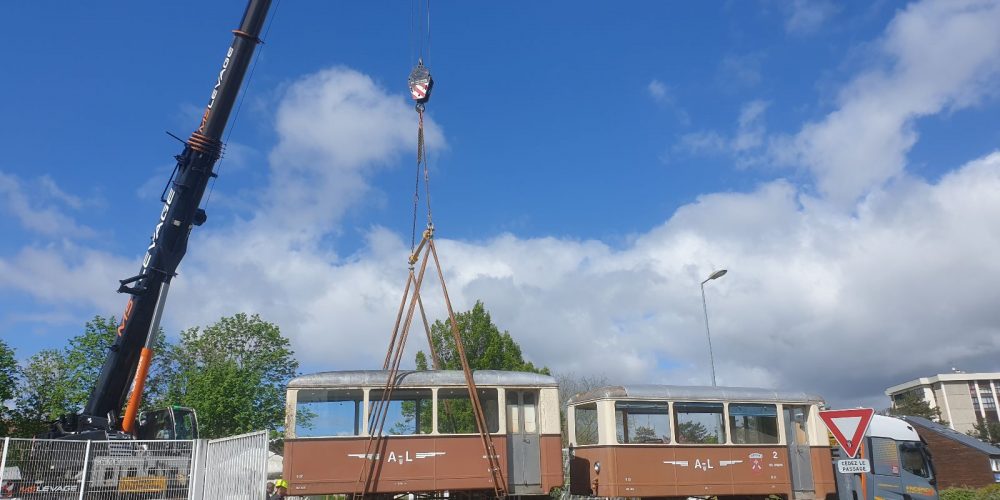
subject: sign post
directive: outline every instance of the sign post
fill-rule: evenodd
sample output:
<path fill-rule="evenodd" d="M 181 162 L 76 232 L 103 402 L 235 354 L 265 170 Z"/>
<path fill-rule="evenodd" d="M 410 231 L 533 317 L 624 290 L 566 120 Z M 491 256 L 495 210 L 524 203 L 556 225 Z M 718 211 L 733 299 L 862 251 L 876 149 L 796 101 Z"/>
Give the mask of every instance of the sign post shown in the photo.
<path fill-rule="evenodd" d="M 855 409 L 819 411 L 819 415 L 838 443 L 850 458 L 855 458 L 874 414 L 874 410 L 870 408 L 859 408 Z M 857 466 L 860 464 L 852 464 Z"/>

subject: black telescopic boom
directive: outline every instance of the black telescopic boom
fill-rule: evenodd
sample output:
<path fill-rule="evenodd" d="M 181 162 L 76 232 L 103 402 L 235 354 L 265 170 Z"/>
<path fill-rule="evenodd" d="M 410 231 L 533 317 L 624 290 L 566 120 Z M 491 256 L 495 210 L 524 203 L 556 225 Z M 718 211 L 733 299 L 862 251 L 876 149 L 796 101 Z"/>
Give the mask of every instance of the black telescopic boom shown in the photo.
<path fill-rule="evenodd" d="M 169 283 L 185 253 L 191 228 L 205 222 L 206 214 L 199 206 L 210 178 L 215 176 L 213 169 L 222 152 L 222 136 L 261 32 L 271 0 L 250 0 L 238 30 L 234 30 L 234 39 L 214 80 L 213 90 L 201 122 L 177 159 L 176 171 L 163 199 L 163 206 L 138 275 L 122 281 L 119 291 L 131 294 L 113 345 L 109 351 L 96 385 L 85 408 L 77 431 L 91 429 L 118 430 L 107 428 L 119 417 L 144 348 L 151 349 L 147 341 L 158 329 L 159 317 Z"/>

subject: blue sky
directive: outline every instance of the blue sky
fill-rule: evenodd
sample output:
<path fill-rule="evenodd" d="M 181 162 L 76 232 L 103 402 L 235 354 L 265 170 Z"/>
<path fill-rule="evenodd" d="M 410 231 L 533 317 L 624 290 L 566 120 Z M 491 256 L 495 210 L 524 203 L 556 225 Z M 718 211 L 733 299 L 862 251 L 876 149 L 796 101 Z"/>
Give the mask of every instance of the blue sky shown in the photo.
<path fill-rule="evenodd" d="M 997 2 L 839 3 L 799 0 L 747 2 L 612 2 L 434 3 L 428 64 L 438 82 L 428 107 L 434 213 L 451 292 L 459 310 L 482 298 L 500 326 L 511 331 L 533 362 L 578 375 L 596 366 L 612 381 L 708 383 L 708 371 L 698 283 L 716 268 L 729 267 L 730 275 L 707 286 L 720 383 L 812 390 L 836 402 L 884 405 L 879 393 L 890 385 L 952 368 L 993 371 L 1000 344 L 994 285 L 1000 271 L 989 257 L 1000 249 L 997 146 L 998 12 Z M 208 204 L 209 222 L 195 232 L 170 299 L 164 323 L 170 334 L 240 311 L 259 312 L 292 338 L 306 371 L 372 367 L 382 356 L 403 284 L 410 232 L 416 117 L 405 97 L 405 78 L 415 60 L 410 3 L 281 2 L 275 11 Z M 125 298 L 114 293 L 118 280 L 134 274 L 159 209 L 158 197 L 181 147 L 163 131 L 184 137 L 193 130 L 244 4 L 240 1 L 152 5 L 110 1 L 96 5 L 7 4 L 0 26 L 9 41 L 3 50 L 0 207 L 0 334 L 25 358 L 43 347 L 60 347 L 94 314 L 119 315 Z M 943 350 L 927 349 L 944 335 L 957 340 Z"/>

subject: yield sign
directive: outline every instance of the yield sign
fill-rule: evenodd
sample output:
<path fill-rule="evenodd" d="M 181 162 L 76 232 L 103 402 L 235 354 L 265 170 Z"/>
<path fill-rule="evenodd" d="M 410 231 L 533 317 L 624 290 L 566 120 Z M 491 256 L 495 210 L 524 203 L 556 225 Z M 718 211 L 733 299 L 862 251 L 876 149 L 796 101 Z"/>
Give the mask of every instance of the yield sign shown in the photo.
<path fill-rule="evenodd" d="M 840 445 L 851 459 L 856 456 L 874 413 L 872 408 L 858 408 L 856 409 L 834 410 L 819 411 L 819 415 Z"/>

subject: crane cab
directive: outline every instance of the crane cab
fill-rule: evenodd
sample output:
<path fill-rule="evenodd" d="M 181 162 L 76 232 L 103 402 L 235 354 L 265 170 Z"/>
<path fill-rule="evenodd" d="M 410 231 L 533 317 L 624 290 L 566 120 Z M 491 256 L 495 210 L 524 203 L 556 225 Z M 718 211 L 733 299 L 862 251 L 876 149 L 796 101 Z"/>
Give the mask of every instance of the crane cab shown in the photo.
<path fill-rule="evenodd" d="M 173 406 L 168 408 L 144 411 L 139 414 L 136 436 L 137 440 L 193 440 L 199 438 L 196 413 L 193 408 Z"/>

